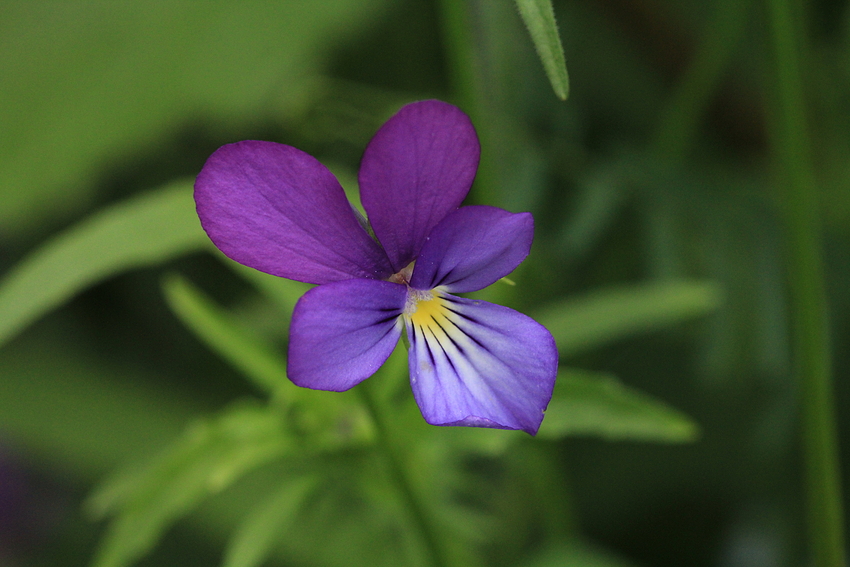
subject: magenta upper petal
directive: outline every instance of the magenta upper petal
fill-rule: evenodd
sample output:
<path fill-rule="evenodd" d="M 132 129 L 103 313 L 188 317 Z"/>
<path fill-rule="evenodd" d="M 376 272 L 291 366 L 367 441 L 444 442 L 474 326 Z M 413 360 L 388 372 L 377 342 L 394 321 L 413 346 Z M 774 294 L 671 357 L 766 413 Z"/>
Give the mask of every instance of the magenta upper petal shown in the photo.
<path fill-rule="evenodd" d="M 393 272 L 385 253 L 360 225 L 340 185 L 331 172 L 310 155 L 287 145 L 258 141 L 245 141 L 220 147 L 207 161 L 195 182 L 195 199 L 201 224 L 215 245 L 227 256 L 240 263 L 271 274 L 308 283 L 325 283 L 354 277 L 384 279 Z"/>
<path fill-rule="evenodd" d="M 458 207 L 467 194 L 475 177 L 480 155 L 480 145 L 474 128 L 467 115 L 454 106 L 440 101 L 428 100 L 406 105 L 379 129 L 365 150 L 359 173 L 361 200 L 377 237 L 386 250 L 395 271 L 399 271 L 416 258 L 425 239 L 434 227 L 447 214 Z"/>
<path fill-rule="evenodd" d="M 557 373 L 558 355 L 554 340 L 545 328 L 528 317 L 506 307 L 438 293 L 439 308 L 429 307 L 429 317 L 417 325 L 415 317 L 405 317 L 410 345 L 409 366 L 414 396 L 426 421 L 435 425 L 460 425 L 523 430 L 533 435 L 537 432 L 552 394 Z"/>
<path fill-rule="evenodd" d="M 460 293 L 476 291 L 488 286 L 513 271 L 528 256 L 533 238 L 533 219 L 530 213 L 511 213 L 502 209 L 486 206 L 466 206 L 449 213 L 432 231 L 422 248 L 414 269 L 410 286 L 417 289 L 431 289 L 440 286 L 452 293 Z"/>
<path fill-rule="evenodd" d="M 406 301 L 407 291 L 405 286 L 389 282 L 360 279 L 353 279 L 319 286 L 308 291 L 297 303 L 292 316 L 287 369 L 289 378 L 299 386 L 320 390 L 345 391 L 372 375 L 386 361 L 398 342 L 402 326 L 400 317 Z"/>

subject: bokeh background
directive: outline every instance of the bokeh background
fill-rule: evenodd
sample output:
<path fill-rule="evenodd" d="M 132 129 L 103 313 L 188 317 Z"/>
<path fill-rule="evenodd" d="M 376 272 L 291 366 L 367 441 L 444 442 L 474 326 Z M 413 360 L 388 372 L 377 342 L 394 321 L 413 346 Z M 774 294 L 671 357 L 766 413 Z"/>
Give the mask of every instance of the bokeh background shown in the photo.
<path fill-rule="evenodd" d="M 414 448 L 407 465 L 447 536 L 457 565 L 762 567 L 806 564 L 796 390 L 792 378 L 781 192 L 770 140 L 776 82 L 763 4 L 738 0 L 567 0 L 554 2 L 570 76 L 569 100 L 556 99 L 513 2 L 505 0 L 289 0 L 281 2 L 0 2 L 0 279 L 0 313 L 8 317 L 0 353 L 0 566 L 21 567 L 105 565 L 184 566 L 221 564 L 245 519 L 274 493 L 281 504 L 268 532 L 267 565 L 429 565 L 413 527 L 396 521 L 398 491 L 371 449 L 375 434 L 330 434 L 309 419 L 287 428 L 298 457 L 273 450 L 243 477 L 228 453 L 208 467 L 199 456 L 199 478 L 216 466 L 225 479 L 182 501 L 199 483 L 173 484 L 159 509 L 123 529 L 160 524 L 123 560 L 103 558 L 109 519 L 169 482 L 167 475 L 133 486 L 133 476 L 172 448 L 215 433 L 227 411 L 239 428 L 278 404 L 177 314 L 196 288 L 278 352 L 284 353 L 288 313 L 270 306 L 273 284 L 232 267 L 207 244 L 191 214 L 190 181 L 217 146 L 242 139 L 274 140 L 306 150 L 331 168 L 354 196 L 359 156 L 376 128 L 404 103 L 425 98 L 447 99 L 469 112 L 482 138 L 483 162 L 469 201 L 535 213 L 536 235 L 533 253 L 513 277 L 518 286 L 485 292 L 551 325 L 561 348 L 563 369 L 577 380 L 614 376 L 629 395 L 606 402 L 596 389 L 565 394 L 546 436 L 424 427 L 409 396 L 384 416 L 402 443 Z M 820 216 L 830 310 L 840 433 L 847 439 L 850 315 L 850 13 L 844 0 L 796 3 Z M 315 419 L 360 418 L 357 396 L 321 394 L 304 403 Z M 403 365 L 373 379 L 404 386 Z M 128 219 L 149 204 L 156 224 Z M 88 241 L 83 225 L 103 228 Z M 28 264 L 34 275 L 11 281 Z M 284 288 L 284 304 L 301 288 Z M 106 268 L 85 267 L 113 257 Z"/>

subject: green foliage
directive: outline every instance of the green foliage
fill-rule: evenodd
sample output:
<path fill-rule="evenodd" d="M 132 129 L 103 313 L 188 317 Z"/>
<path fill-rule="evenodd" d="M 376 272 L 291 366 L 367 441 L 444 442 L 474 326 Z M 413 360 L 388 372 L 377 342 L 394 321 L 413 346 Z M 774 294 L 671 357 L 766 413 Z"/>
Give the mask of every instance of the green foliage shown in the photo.
<path fill-rule="evenodd" d="M 5 55 L 0 63 L 4 86 L 0 91 L 0 220 L 0 233 L 17 233 L 35 220 L 77 211 L 92 198 L 91 177 L 103 161 L 120 159 L 142 147 L 154 147 L 184 122 L 214 116 L 219 124 L 250 120 L 255 116 L 292 116 L 304 104 L 324 63 L 329 38 L 342 41 L 382 11 L 383 0 L 328 0 L 317 10 L 311 1 L 298 0 L 272 4 L 256 1 L 233 3 L 153 3 L 57 4 L 49 2 L 3 2 L 0 29 Z"/>
<path fill-rule="evenodd" d="M 208 242 L 195 215 L 190 181 L 178 181 L 151 193 L 142 195 L 102 211 L 51 239 L 0 280 L 0 345 L 38 318 L 65 302 L 82 290 L 103 279 L 131 269 L 157 264 L 188 252 L 204 248 Z"/>
<path fill-rule="evenodd" d="M 255 406 L 242 404 L 225 411 L 214 420 L 195 423 L 173 447 L 143 468 L 135 467 L 109 481 L 90 498 L 88 508 L 95 516 L 116 515 L 93 562 L 94 567 L 120 567 L 131 564 L 151 548 L 167 526 L 190 510 L 209 494 L 221 491 L 253 468 L 283 455 L 290 449 L 292 442 L 285 429 L 280 415 Z"/>
<path fill-rule="evenodd" d="M 523 563 L 522 567 L 631 567 L 632 563 L 608 551 L 579 541 L 576 541 L 550 548 L 527 563 Z"/>
<path fill-rule="evenodd" d="M 180 433 L 188 420 L 195 418 L 209 406 L 197 397 L 156 384 L 154 373 L 97 357 L 72 342 L 51 340 L 42 336 L 27 336 L 0 351 L 0 430 L 26 447 L 28 454 L 42 468 L 60 476 L 70 475 L 87 483 L 93 483 L 121 464 L 157 453 Z"/>
<path fill-rule="evenodd" d="M 704 315 L 713 311 L 720 305 L 721 297 L 720 291 L 715 284 L 704 282 L 673 282 L 646 284 L 595 291 L 583 297 L 567 299 L 544 308 L 535 313 L 534 317 L 551 331 L 562 356 L 568 356 L 640 332 L 645 332 L 665 327 L 687 319 Z"/>
<path fill-rule="evenodd" d="M 562 47 L 555 18 L 551 0 L 516 0 L 517 7 L 524 22 L 528 29 L 537 51 L 553 89 L 558 98 L 565 101 L 569 94 L 569 79 Z"/>
<path fill-rule="evenodd" d="M 689 417 L 644 393 L 628 387 L 612 376 L 594 374 L 570 369 L 560 372 L 553 397 L 538 435 L 543 438 L 559 438 L 567 436 L 592 436 L 610 440 L 627 440 L 676 443 L 695 441 L 699 429 Z"/>
<path fill-rule="evenodd" d="M 227 547 L 222 567 L 255 567 L 261 565 L 272 552 L 284 533 L 288 531 L 297 520 L 300 507 L 303 506 L 308 496 L 316 488 L 317 480 L 311 476 L 305 475 L 291 482 L 285 483 L 276 493 L 271 495 L 266 502 L 262 502 L 243 522 L 234 533 Z"/>

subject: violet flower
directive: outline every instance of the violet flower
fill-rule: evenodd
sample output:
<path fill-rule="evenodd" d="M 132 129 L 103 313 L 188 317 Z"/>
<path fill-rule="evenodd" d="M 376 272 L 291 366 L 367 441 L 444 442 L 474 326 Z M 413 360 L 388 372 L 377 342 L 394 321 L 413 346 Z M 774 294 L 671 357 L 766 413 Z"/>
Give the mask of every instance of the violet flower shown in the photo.
<path fill-rule="evenodd" d="M 359 173 L 360 194 L 369 224 L 352 208 L 335 176 L 312 156 L 287 145 L 258 141 L 245 141 L 223 146 L 209 158 L 195 182 L 195 198 L 201 223 L 215 245 L 231 259 L 269 274 L 318 285 L 299 299 L 292 316 L 287 373 L 295 384 L 312 389 L 345 391 L 372 375 L 389 358 L 405 326 L 409 342 L 409 367 L 412 390 L 426 422 L 436 425 L 458 425 L 516 429 L 536 434 L 553 391 L 558 359 L 553 337 L 543 326 L 513 309 L 453 295 L 483 289 L 513 271 L 529 253 L 533 235 L 533 219 L 529 213 L 514 214 L 491 206 L 460 206 L 474 180 L 480 153 L 478 138 L 468 116 L 450 104 L 433 100 L 406 105 L 379 129 L 365 150 Z"/>

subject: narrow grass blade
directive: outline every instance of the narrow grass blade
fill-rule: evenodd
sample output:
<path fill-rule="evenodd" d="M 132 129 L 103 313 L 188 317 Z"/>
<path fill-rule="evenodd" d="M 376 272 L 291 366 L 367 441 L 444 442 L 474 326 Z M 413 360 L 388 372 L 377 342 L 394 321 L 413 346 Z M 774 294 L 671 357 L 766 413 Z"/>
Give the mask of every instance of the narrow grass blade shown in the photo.
<path fill-rule="evenodd" d="M 555 93 L 562 100 L 567 100 L 569 92 L 569 79 L 562 47 L 552 5 L 551 0 L 515 0 L 521 16 L 530 33 L 531 37 Z"/>

